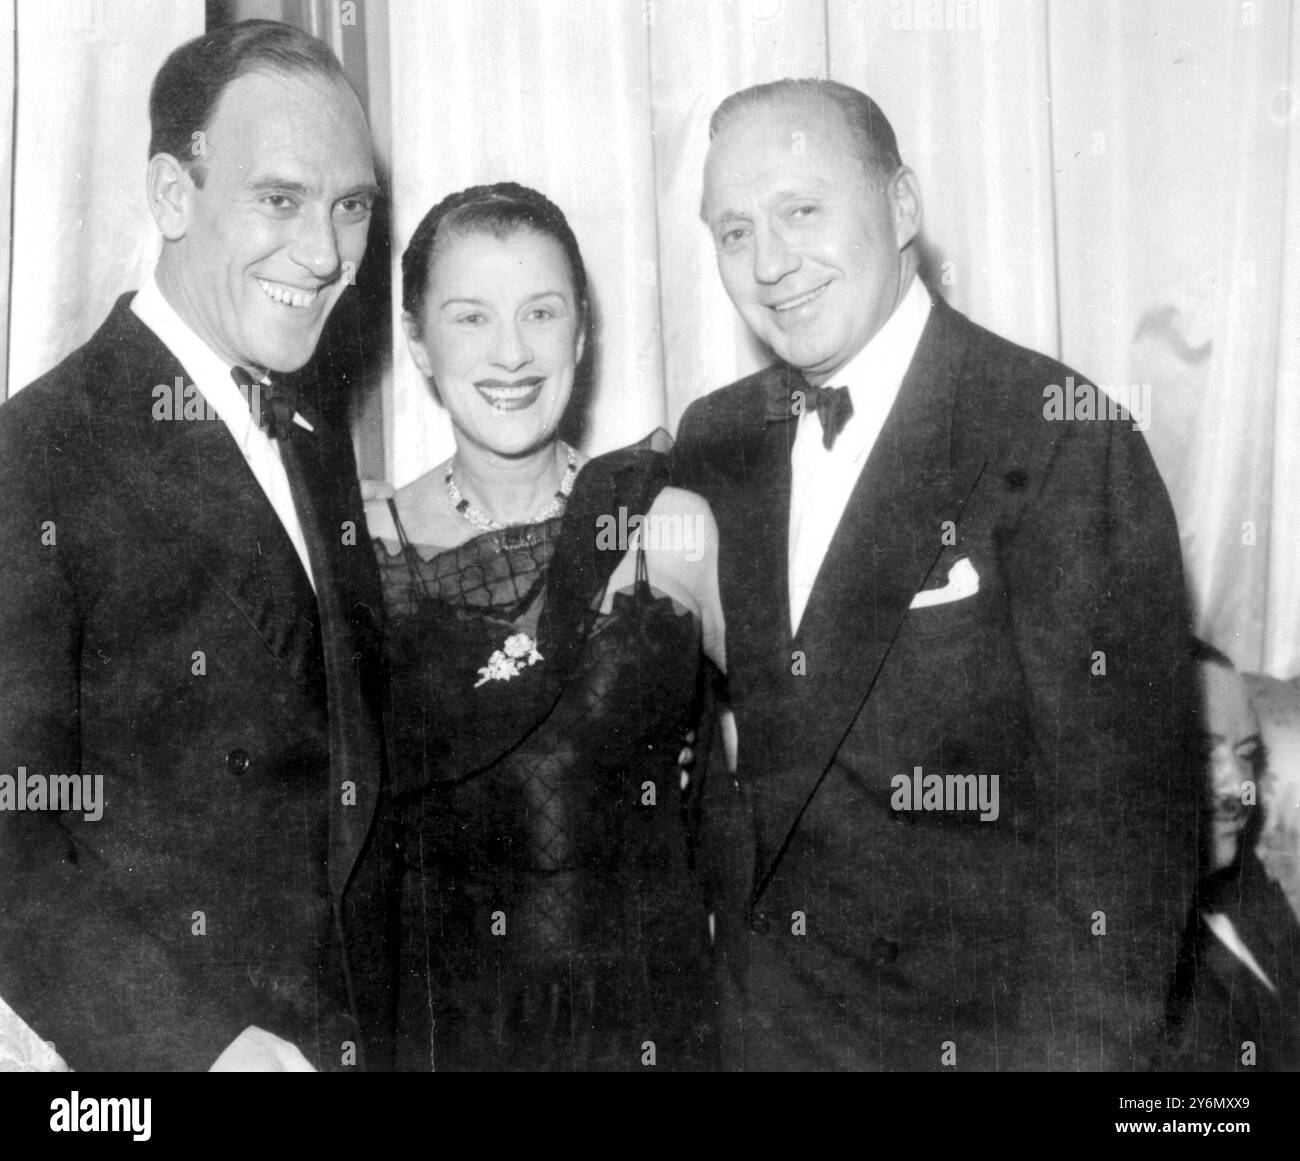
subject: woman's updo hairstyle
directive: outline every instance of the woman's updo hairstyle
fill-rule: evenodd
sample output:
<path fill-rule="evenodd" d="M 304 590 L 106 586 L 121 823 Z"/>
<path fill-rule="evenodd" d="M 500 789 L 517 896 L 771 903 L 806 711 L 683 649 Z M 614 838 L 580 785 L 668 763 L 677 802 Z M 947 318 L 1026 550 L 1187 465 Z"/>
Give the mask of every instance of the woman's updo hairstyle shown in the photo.
<path fill-rule="evenodd" d="M 505 182 L 471 187 L 449 195 L 431 209 L 421 221 L 402 257 L 402 304 L 404 310 L 419 327 L 431 272 L 439 253 L 451 240 L 482 233 L 503 240 L 521 229 L 552 237 L 561 247 L 567 259 L 575 295 L 581 333 L 587 334 L 591 324 L 587 272 L 575 237 L 562 211 L 541 193 L 517 183 Z"/>

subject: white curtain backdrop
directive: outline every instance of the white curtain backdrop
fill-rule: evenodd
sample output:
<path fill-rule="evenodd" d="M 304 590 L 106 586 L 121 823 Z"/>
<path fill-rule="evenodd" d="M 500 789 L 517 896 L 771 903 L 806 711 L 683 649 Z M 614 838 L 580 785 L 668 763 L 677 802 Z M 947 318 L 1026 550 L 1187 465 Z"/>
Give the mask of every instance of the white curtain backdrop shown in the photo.
<path fill-rule="evenodd" d="M 156 260 L 159 245 L 144 191 L 148 138 L 148 93 L 153 76 L 169 51 L 204 28 L 203 0 L 160 3 L 136 0 L 17 0 L 11 45 L 16 51 L 16 114 L 0 128 L 0 166 L 12 167 L 11 233 L 8 374 L 11 390 L 26 384 L 90 337 L 120 294 L 135 287 Z"/>
<path fill-rule="evenodd" d="M 1300 29 L 1289 0 L 571 0 L 231 0 L 229 16 L 267 15 L 308 26 L 333 42 L 368 103 L 381 166 L 390 177 L 394 347 L 382 377 L 382 471 L 401 485 L 450 453 L 450 427 L 408 359 L 397 322 L 398 259 L 418 220 L 437 199 L 468 184 L 513 179 L 541 188 L 569 214 L 591 271 L 601 326 L 599 376 L 585 446 L 595 453 L 628 443 L 660 424 L 672 431 L 689 401 L 765 363 L 724 297 L 698 210 L 708 114 L 729 91 L 782 76 L 830 76 L 871 92 L 889 116 L 925 194 L 927 271 L 952 304 L 998 333 L 1058 356 L 1113 393 L 1150 384 L 1150 442 L 1176 505 L 1201 633 L 1244 669 L 1286 678 L 1300 673 L 1300 418 L 1300 85 Z M 139 0 L 17 0 L 15 41 L 17 86 L 16 141 L 0 140 L 0 165 L 13 197 L 7 370 L 12 391 L 85 339 L 156 248 L 142 195 L 146 87 L 166 51 L 201 28 L 204 4 Z M 63 28 L 99 11 L 102 36 Z"/>

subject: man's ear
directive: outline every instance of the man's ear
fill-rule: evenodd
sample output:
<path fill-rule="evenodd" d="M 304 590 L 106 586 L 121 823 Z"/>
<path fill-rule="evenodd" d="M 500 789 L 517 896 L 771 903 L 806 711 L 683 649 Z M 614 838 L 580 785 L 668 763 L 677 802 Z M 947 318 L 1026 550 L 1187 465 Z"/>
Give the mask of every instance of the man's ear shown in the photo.
<path fill-rule="evenodd" d="M 401 318 L 402 326 L 407 338 L 408 349 L 415 364 L 422 374 L 429 380 L 433 377 L 431 362 L 423 343 L 419 326 L 413 316 L 408 311 L 403 311 Z"/>
<path fill-rule="evenodd" d="M 147 189 L 150 207 L 159 230 L 168 241 L 177 241 L 186 235 L 190 221 L 193 194 L 195 189 L 192 177 L 183 165 L 171 154 L 159 153 L 150 158 L 147 173 Z"/>
<path fill-rule="evenodd" d="M 901 252 L 920 232 L 923 219 L 923 208 L 918 178 L 909 167 L 902 166 L 891 179 L 888 189 L 897 245 Z"/>

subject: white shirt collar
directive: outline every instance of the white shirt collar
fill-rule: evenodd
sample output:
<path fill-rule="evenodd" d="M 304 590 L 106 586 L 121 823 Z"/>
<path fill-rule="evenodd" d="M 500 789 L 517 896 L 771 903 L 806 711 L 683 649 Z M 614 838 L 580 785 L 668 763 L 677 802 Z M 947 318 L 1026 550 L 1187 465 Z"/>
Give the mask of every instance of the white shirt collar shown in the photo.
<path fill-rule="evenodd" d="M 131 310 L 152 330 L 176 358 L 193 385 L 224 424 L 287 533 L 309 581 L 315 586 L 315 576 L 278 442 L 272 440 L 253 420 L 250 403 L 231 376 L 232 366 L 214 352 L 181 317 L 163 295 L 152 273 L 131 301 Z M 296 415 L 294 420 L 311 431 L 310 425 Z M 179 394 L 186 395 L 186 383 Z"/>
<path fill-rule="evenodd" d="M 910 285 L 893 313 L 864 347 L 842 370 L 826 380 L 826 387 L 848 387 L 853 404 L 853 413 L 831 450 L 822 449 L 820 420 L 811 409 L 800 416 L 796 447 L 807 449 L 796 460 L 809 456 L 839 463 L 856 474 L 870 452 L 896 399 L 929 317 L 932 306 L 929 292 L 915 274 Z"/>
<path fill-rule="evenodd" d="M 132 310 L 158 337 L 177 359 L 205 399 L 221 417 L 241 448 L 245 447 L 252 421 L 249 403 L 231 378 L 232 366 L 214 352 L 183 319 L 161 292 L 155 273 L 150 273 L 130 304 Z"/>
<path fill-rule="evenodd" d="M 791 452 L 791 486 L 788 570 L 791 631 L 796 634 L 823 562 L 856 483 L 895 402 L 930 315 L 931 301 L 925 286 L 915 276 L 896 309 L 867 344 L 839 373 L 827 379 L 828 386 L 847 386 L 853 401 L 853 413 L 831 449 L 825 449 L 821 421 L 813 409 L 803 411 Z"/>
<path fill-rule="evenodd" d="M 870 408 L 874 400 L 880 400 L 882 385 L 893 385 L 890 404 L 913 358 L 932 308 L 930 296 L 920 278 L 914 275 L 910 285 L 895 310 L 877 332 L 840 372 L 827 380 L 827 386 L 847 386 L 856 410 Z"/>

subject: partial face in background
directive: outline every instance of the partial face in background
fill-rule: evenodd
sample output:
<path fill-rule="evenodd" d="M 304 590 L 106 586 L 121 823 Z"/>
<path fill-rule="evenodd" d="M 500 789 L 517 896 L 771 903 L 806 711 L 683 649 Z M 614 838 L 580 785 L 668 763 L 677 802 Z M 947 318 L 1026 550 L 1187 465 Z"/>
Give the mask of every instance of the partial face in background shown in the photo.
<path fill-rule="evenodd" d="M 203 186 L 197 187 L 187 172 L 177 184 L 175 219 L 158 219 L 168 240 L 158 274 L 165 294 L 195 331 L 224 359 L 256 369 L 292 372 L 306 363 L 315 349 L 328 316 L 357 270 L 364 254 L 376 186 L 369 134 L 356 96 L 344 85 L 323 76 L 254 72 L 237 78 L 224 90 L 203 140 Z"/>
<path fill-rule="evenodd" d="M 468 440 L 500 456 L 519 456 L 537 450 L 552 441 L 572 393 L 576 369 L 583 352 L 582 320 L 565 251 L 553 237 L 527 229 L 517 229 L 503 238 L 476 232 L 439 241 L 434 249 L 421 318 L 404 317 L 411 353 L 419 369 L 432 380 L 452 418 L 458 441 Z"/>
<path fill-rule="evenodd" d="M 809 381 L 820 384 L 857 354 L 892 314 L 905 288 L 903 250 L 920 229 L 921 207 L 915 177 L 905 167 L 887 180 L 876 180 L 858 159 L 851 131 L 837 107 L 797 99 L 764 105 L 738 115 L 711 142 L 705 170 L 703 214 L 714 240 L 719 270 L 726 290 L 745 322 L 779 357 L 804 372 Z"/>
<path fill-rule="evenodd" d="M 1245 826 L 1250 804 L 1260 802 L 1260 728 L 1241 676 L 1231 667 L 1206 660 L 1199 666 L 1206 711 L 1206 724 L 1209 735 L 1209 791 L 1211 803 L 1212 856 L 1215 867 L 1221 869 L 1231 865 L 1237 854 L 1240 836 Z M 1248 797 L 1245 789 L 1248 783 L 1252 788 Z"/>

